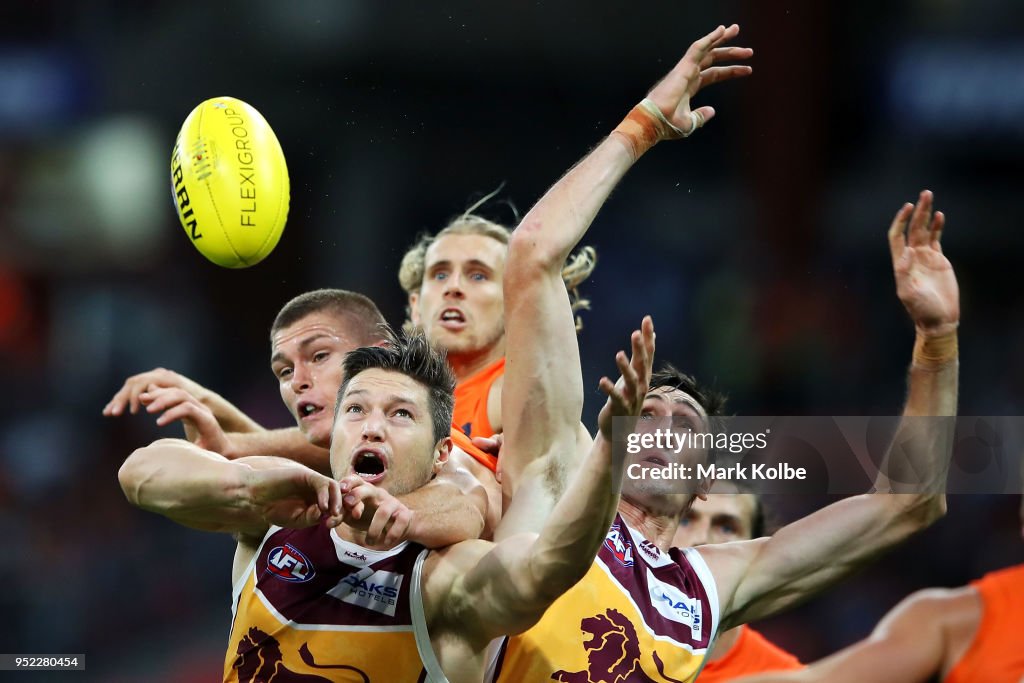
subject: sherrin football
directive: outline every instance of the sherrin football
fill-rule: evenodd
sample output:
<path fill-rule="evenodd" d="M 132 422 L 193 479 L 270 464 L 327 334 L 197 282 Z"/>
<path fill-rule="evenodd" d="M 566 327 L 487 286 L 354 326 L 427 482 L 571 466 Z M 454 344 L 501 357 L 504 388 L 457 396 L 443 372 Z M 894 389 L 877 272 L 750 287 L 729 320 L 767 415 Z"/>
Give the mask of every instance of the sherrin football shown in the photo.
<path fill-rule="evenodd" d="M 186 118 L 176 139 L 171 158 L 171 181 L 174 203 L 183 228 L 195 247 L 214 264 L 230 268 L 241 268 L 254 265 L 264 259 L 277 245 L 286 222 L 289 207 L 290 187 L 286 163 L 280 144 L 268 123 L 256 109 L 242 101 L 231 97 L 218 97 L 201 102 Z"/>

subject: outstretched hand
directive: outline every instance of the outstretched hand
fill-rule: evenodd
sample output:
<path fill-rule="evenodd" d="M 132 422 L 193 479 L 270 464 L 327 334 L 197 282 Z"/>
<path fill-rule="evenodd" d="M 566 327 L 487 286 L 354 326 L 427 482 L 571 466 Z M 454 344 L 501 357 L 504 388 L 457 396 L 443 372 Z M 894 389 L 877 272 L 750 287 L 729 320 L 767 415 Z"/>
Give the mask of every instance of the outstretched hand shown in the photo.
<path fill-rule="evenodd" d="M 929 337 L 952 332 L 959 323 L 960 309 L 958 284 L 951 264 L 942 252 L 941 239 L 945 218 L 942 212 L 932 213 L 932 192 L 925 190 L 920 193 L 917 205 L 906 203 L 895 216 L 888 234 L 898 295 L 918 330 Z"/>
<path fill-rule="evenodd" d="M 719 82 L 749 75 L 753 72 L 750 66 L 742 65 L 718 66 L 721 61 L 749 59 L 753 54 L 753 49 L 740 47 L 725 47 L 724 43 L 736 37 L 740 30 L 738 25 L 734 24 L 728 27 L 720 26 L 691 45 L 683 57 L 669 73 L 651 90 L 647 97 L 654 103 L 670 123 L 687 136 L 715 116 L 715 110 L 709 106 L 703 106 L 691 111 L 690 101 L 703 87 Z"/>
<path fill-rule="evenodd" d="M 652 372 L 655 348 L 655 336 L 653 322 L 650 316 L 645 316 L 642 322 L 641 330 L 635 330 L 631 336 L 632 354 L 628 361 L 624 352 L 620 351 L 616 354 L 616 362 L 621 375 L 615 384 L 607 376 L 600 379 L 600 388 L 609 397 L 598 417 L 599 428 L 603 436 L 610 441 L 612 437 L 612 425 L 614 417 L 637 417 L 640 413 L 648 390 Z"/>
<path fill-rule="evenodd" d="M 127 407 L 131 414 L 136 414 L 144 403 L 140 397 L 154 386 L 160 388 L 175 388 L 183 390 L 202 402 L 209 390 L 190 379 L 176 372 L 162 368 L 156 368 L 152 370 L 134 375 L 126 379 L 121 389 L 118 390 L 101 412 L 106 416 L 121 416 Z"/>

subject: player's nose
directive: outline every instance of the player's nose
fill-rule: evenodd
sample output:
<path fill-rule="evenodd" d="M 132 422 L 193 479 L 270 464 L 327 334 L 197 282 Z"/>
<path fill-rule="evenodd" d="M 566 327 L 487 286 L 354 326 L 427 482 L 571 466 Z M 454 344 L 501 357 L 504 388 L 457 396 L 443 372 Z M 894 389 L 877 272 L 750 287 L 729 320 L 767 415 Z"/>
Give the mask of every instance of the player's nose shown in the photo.
<path fill-rule="evenodd" d="M 452 296 L 460 298 L 464 295 L 461 285 L 461 275 L 454 273 L 445 281 L 444 296 Z"/>
<path fill-rule="evenodd" d="M 303 363 L 298 363 L 293 370 L 290 383 L 293 392 L 297 393 L 301 393 L 311 388 L 313 383 L 312 374 Z"/>
<path fill-rule="evenodd" d="M 369 441 L 378 442 L 384 440 L 385 432 L 384 421 L 379 413 L 375 412 L 371 412 L 362 422 L 362 428 L 361 437 L 363 441 Z"/>

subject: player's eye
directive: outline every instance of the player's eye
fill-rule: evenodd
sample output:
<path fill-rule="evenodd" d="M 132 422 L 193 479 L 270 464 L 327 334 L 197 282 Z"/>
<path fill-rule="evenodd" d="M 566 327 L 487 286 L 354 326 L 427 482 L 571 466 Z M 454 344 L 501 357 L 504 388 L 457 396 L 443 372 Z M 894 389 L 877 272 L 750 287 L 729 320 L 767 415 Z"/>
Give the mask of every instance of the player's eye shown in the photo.
<path fill-rule="evenodd" d="M 313 362 L 321 362 L 327 359 L 331 354 L 327 351 L 317 351 L 313 356 Z"/>
<path fill-rule="evenodd" d="M 640 420 L 653 420 L 655 416 L 654 415 L 653 411 L 649 410 L 643 410 L 640 415 Z"/>
<path fill-rule="evenodd" d="M 393 414 L 396 416 L 406 418 L 412 418 L 412 414 L 408 409 L 400 408 L 395 410 Z"/>
<path fill-rule="evenodd" d="M 292 368 L 288 367 L 282 367 L 277 371 L 277 375 L 279 379 L 283 380 L 289 377 L 292 372 Z"/>
<path fill-rule="evenodd" d="M 488 279 L 486 274 L 478 271 L 470 274 L 470 279 L 474 281 L 480 282 L 485 281 Z"/>
<path fill-rule="evenodd" d="M 362 407 L 357 404 L 351 404 L 345 408 L 345 413 L 362 413 Z"/>
<path fill-rule="evenodd" d="M 433 274 L 433 279 L 437 281 L 442 281 L 447 279 L 448 274 L 444 271 L 438 271 Z"/>

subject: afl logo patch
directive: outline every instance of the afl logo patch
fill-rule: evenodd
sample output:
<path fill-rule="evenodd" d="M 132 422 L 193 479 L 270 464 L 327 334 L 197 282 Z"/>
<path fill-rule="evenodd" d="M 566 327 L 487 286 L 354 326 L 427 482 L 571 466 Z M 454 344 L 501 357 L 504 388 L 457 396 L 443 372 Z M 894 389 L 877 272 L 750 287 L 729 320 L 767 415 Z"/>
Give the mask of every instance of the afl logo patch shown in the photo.
<path fill-rule="evenodd" d="M 269 553 L 267 569 L 278 578 L 290 582 L 303 582 L 311 580 L 315 574 L 315 570 L 308 558 L 300 551 L 290 544 L 274 547 Z"/>
<path fill-rule="evenodd" d="M 604 542 L 604 546 L 620 564 L 626 567 L 632 567 L 634 562 L 633 559 L 632 547 L 625 540 L 618 524 L 614 524 L 609 531 Z"/>

